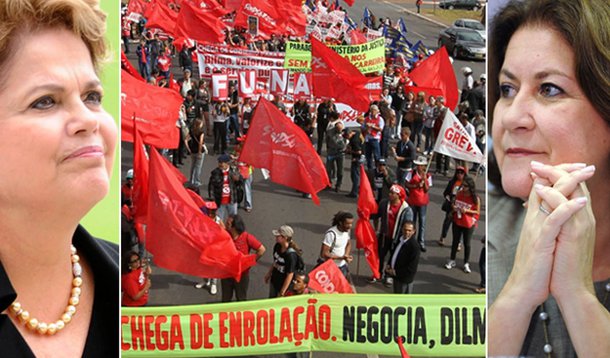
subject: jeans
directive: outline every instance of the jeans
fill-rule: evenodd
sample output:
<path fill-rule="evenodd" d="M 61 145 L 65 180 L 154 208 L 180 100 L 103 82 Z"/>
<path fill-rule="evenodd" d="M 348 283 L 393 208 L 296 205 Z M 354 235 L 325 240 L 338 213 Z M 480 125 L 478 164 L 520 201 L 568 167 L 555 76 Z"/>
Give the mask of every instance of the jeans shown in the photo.
<path fill-rule="evenodd" d="M 433 128 L 424 127 L 423 129 L 423 133 L 425 136 L 425 146 L 424 150 L 429 152 L 432 151 L 433 147 L 434 147 Z"/>
<path fill-rule="evenodd" d="M 365 153 L 367 165 L 367 170 L 373 170 L 375 163 L 380 157 L 380 145 L 379 140 L 375 139 L 369 139 L 365 144 Z"/>
<path fill-rule="evenodd" d="M 421 138 L 422 136 L 423 122 L 422 120 L 415 120 L 413 123 L 413 129 L 410 138 L 417 148 L 421 148 L 420 147 L 422 141 Z"/>
<path fill-rule="evenodd" d="M 344 155 L 327 155 L 326 168 L 328 176 L 331 181 L 333 176 L 336 175 L 336 187 L 338 190 L 341 186 L 343 177 L 343 163 Z"/>
<path fill-rule="evenodd" d="M 201 184 L 200 177 L 204 159 L 206 154 L 200 153 L 192 153 L 191 156 L 191 166 L 190 177 L 189 181 L 191 185 L 199 187 Z"/>
<path fill-rule="evenodd" d="M 426 221 L 427 205 L 425 206 L 412 206 L 413 213 L 414 217 L 414 221 L 417 226 L 417 239 L 421 247 L 425 247 L 425 231 Z"/>
<path fill-rule="evenodd" d="M 483 246 L 480 253 L 479 262 L 479 266 L 481 277 L 481 279 L 479 287 L 484 288 L 486 287 L 486 253 L 485 246 Z"/>
<path fill-rule="evenodd" d="M 458 245 L 462 236 L 463 236 L 464 254 L 464 263 L 469 263 L 469 259 L 471 247 L 470 246 L 470 242 L 474 232 L 475 227 L 470 228 L 466 228 L 459 226 L 454 223 L 453 226 L 453 238 L 451 252 L 451 260 L 455 260 L 457 252 Z"/>
<path fill-rule="evenodd" d="M 214 151 L 217 155 L 221 150 L 224 154 L 227 150 L 226 129 L 226 122 L 214 122 Z"/>
<path fill-rule="evenodd" d="M 252 190 L 251 188 L 253 179 L 251 174 L 248 178 L 244 180 L 244 197 L 245 202 L 244 204 L 246 209 L 251 209 L 252 207 Z"/>
<path fill-rule="evenodd" d="M 217 215 L 224 223 L 230 215 L 236 215 L 237 213 L 237 208 L 238 204 L 236 203 L 233 203 L 229 204 L 221 204 L 218 209 L 217 211 Z"/>
<path fill-rule="evenodd" d="M 226 122 L 226 141 L 229 142 L 229 138 L 231 130 L 231 127 L 233 127 L 234 134 L 236 139 L 241 136 L 240 135 L 238 118 L 238 114 L 231 114 Z"/>
<path fill-rule="evenodd" d="M 143 62 L 139 62 L 139 71 L 140 75 L 145 79 L 143 80 L 147 80 L 149 76 L 149 72 L 150 73 L 148 69 L 147 63 Z"/>
<path fill-rule="evenodd" d="M 390 252 L 392 244 L 392 238 L 387 237 L 382 233 L 378 239 L 378 247 L 379 267 L 379 271 L 383 278 L 385 275 L 385 263 L 384 263 L 386 255 Z"/>
<path fill-rule="evenodd" d="M 352 195 L 358 196 L 359 192 L 360 182 L 360 166 L 362 162 L 361 160 L 357 160 L 351 162 L 350 174 L 352 182 L 352 188 L 349 194 Z"/>
<path fill-rule="evenodd" d="M 413 292 L 413 283 L 406 283 L 401 281 L 395 277 L 393 283 L 393 293 L 406 294 L 412 294 Z"/>
<path fill-rule="evenodd" d="M 453 221 L 453 215 L 451 212 L 447 212 L 445 216 L 445 218 L 443 222 L 442 227 L 441 239 L 442 239 L 446 238 L 449 229 Z"/>
<path fill-rule="evenodd" d="M 222 302 L 230 302 L 233 296 L 233 292 L 235 292 L 236 301 L 247 301 L 247 292 L 249 284 L 249 272 L 242 274 L 241 279 L 239 282 L 232 278 L 221 279 L 222 297 Z"/>

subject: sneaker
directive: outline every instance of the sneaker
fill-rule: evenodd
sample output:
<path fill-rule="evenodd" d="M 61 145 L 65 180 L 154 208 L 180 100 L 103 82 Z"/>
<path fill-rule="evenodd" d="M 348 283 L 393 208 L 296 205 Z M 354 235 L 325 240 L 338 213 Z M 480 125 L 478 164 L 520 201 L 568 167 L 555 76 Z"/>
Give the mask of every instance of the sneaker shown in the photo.
<path fill-rule="evenodd" d="M 450 260 L 445 264 L 445 268 L 449 270 L 455 267 L 456 267 L 456 262 L 454 260 Z"/>
<path fill-rule="evenodd" d="M 387 287 L 391 287 L 393 284 L 393 278 L 391 277 L 387 277 L 384 284 Z"/>
<path fill-rule="evenodd" d="M 196 284 L 193 286 L 197 289 L 201 289 L 207 285 L 203 282 L 201 282 Z"/>
<path fill-rule="evenodd" d="M 369 279 L 366 281 L 369 283 L 375 283 L 379 282 L 379 280 L 373 277 Z"/>
<path fill-rule="evenodd" d="M 465 273 L 471 273 L 471 269 L 470 268 L 469 263 L 465 263 L 464 266 L 463 270 L 464 270 Z"/>
<path fill-rule="evenodd" d="M 210 290 L 210 294 L 212 295 L 216 295 L 217 293 L 217 285 L 213 283 L 212 285 L 211 283 Z"/>

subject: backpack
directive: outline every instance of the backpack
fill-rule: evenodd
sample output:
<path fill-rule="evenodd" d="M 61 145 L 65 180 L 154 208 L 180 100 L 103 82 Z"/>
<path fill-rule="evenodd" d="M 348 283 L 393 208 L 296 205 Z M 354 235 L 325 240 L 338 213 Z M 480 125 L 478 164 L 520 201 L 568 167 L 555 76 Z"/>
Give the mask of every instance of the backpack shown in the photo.
<path fill-rule="evenodd" d="M 294 248 L 290 247 L 287 250 L 287 252 L 291 253 L 295 253 L 297 257 L 296 264 L 296 271 L 294 272 L 301 271 L 305 271 L 305 265 L 302 256 L 298 254 L 296 250 Z"/>

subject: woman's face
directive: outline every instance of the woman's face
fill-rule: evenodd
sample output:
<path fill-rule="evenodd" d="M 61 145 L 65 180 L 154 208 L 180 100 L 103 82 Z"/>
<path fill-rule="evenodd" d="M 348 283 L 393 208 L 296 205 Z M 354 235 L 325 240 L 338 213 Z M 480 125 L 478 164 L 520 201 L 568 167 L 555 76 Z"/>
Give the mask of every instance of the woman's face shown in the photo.
<path fill-rule="evenodd" d="M 141 268 L 141 261 L 139 256 L 137 255 L 132 255 L 130 258 L 129 263 L 129 267 L 131 271 L 138 269 L 140 266 Z"/>
<path fill-rule="evenodd" d="M 526 198 L 531 190 L 530 164 L 533 160 L 548 164 L 580 162 L 596 165 L 604 173 L 609 172 L 607 159 L 610 152 L 610 127 L 596 111 L 582 91 L 575 77 L 575 55 L 571 47 L 559 34 L 547 27 L 537 27 L 525 26 L 515 32 L 508 45 L 505 58 L 499 77 L 501 96 L 495 107 L 492 131 L 494 143 L 494 151 L 503 179 L 502 185 L 506 193 L 514 197 Z"/>
<path fill-rule="evenodd" d="M 86 46 L 81 39 L 64 29 L 46 29 L 35 33 L 24 34 L 13 58 L 8 64 L 8 70 L 0 91 L 0 150 L 2 157 L 0 164 L 0 205 L 35 205 L 41 208 L 50 205 L 59 208 L 61 204 L 71 203 L 76 209 L 87 210 L 106 195 L 114 157 L 117 129 L 113 119 L 101 106 L 102 88 Z"/>

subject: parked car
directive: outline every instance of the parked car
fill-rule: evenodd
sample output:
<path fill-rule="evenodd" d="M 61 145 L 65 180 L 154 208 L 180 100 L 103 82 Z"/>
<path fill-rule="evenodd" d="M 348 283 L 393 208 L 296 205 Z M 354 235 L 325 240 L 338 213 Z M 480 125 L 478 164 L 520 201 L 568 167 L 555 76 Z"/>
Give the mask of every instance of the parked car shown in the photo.
<path fill-rule="evenodd" d="M 454 27 L 463 28 L 474 30 L 477 31 L 486 41 L 486 35 L 487 33 L 485 29 L 485 26 L 480 22 L 476 20 L 470 19 L 459 19 L 455 21 L 453 25 Z"/>
<path fill-rule="evenodd" d="M 468 58 L 484 60 L 486 57 L 486 50 L 485 41 L 477 31 L 453 27 L 450 27 L 441 32 L 439 36 L 438 43 L 439 48 L 445 46 L 449 54 L 454 58 Z"/>
<path fill-rule="evenodd" d="M 441 0 L 438 6 L 442 9 L 448 9 L 450 10 L 457 9 L 478 10 L 482 7 L 478 0 Z"/>

